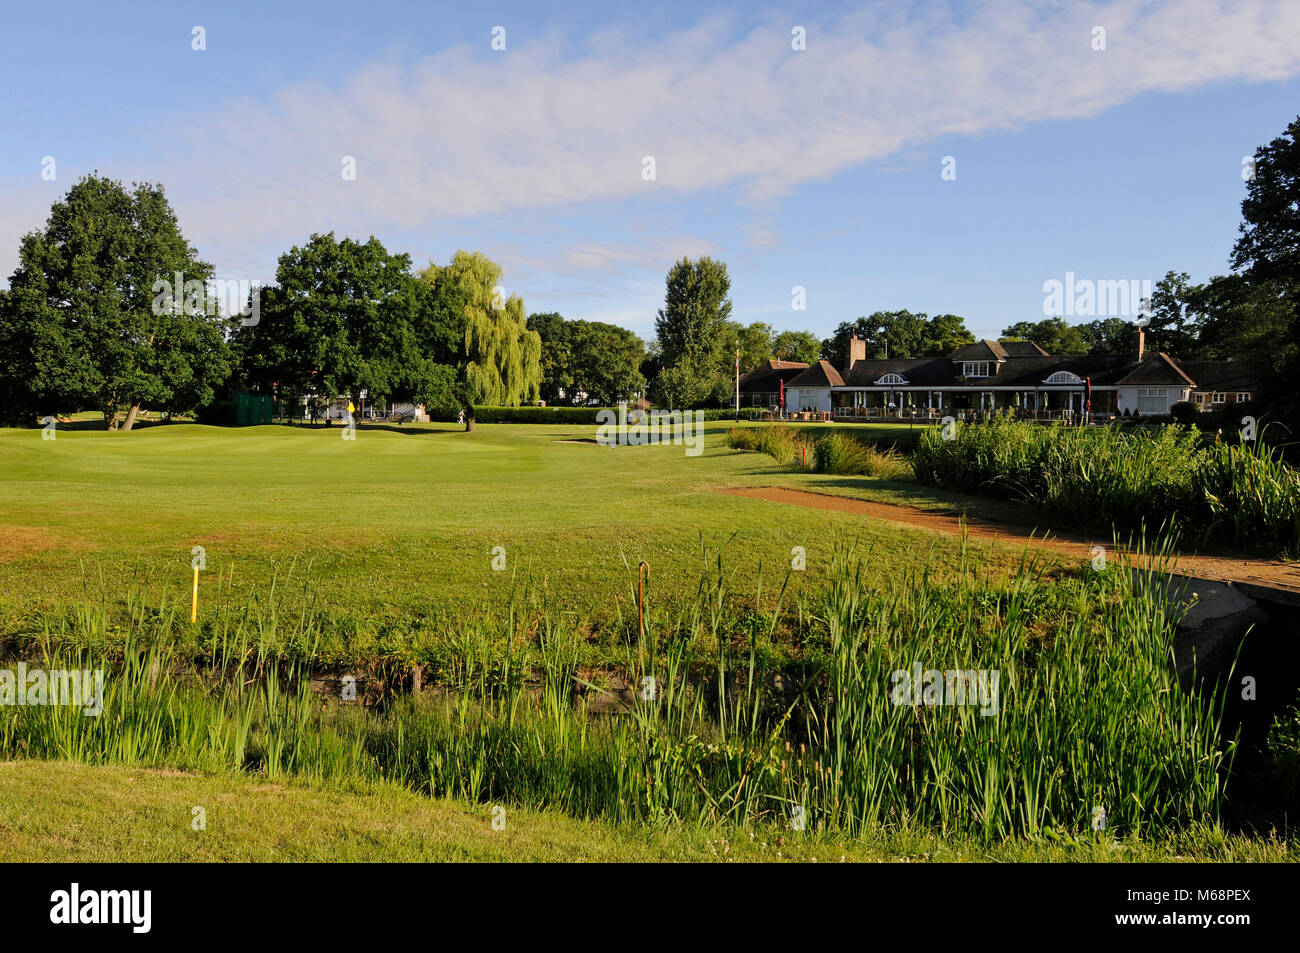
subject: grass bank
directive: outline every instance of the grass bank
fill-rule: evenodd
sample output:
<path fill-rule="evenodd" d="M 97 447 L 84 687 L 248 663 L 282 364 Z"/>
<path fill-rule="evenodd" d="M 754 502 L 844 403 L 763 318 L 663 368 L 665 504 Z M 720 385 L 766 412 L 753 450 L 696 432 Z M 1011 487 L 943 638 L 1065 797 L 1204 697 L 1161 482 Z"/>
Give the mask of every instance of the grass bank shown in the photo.
<path fill-rule="evenodd" d="M 493 829 L 491 807 L 423 797 L 388 783 L 343 789 L 302 783 L 272 783 L 255 777 L 65 762 L 24 760 L 0 762 L 0 838 L 9 862 L 519 862 L 1085 862 L 1277 862 L 1292 859 L 1287 843 L 1226 835 L 1207 827 L 1155 843 L 1096 834 L 1076 839 L 1044 838 L 987 845 L 972 840 L 913 833 L 836 838 L 787 830 L 686 827 L 630 829 L 597 821 L 581 821 L 553 811 L 510 810 L 502 830 Z M 204 808 L 205 829 L 195 830 L 194 807 Z"/>
<path fill-rule="evenodd" d="M 1010 579 L 988 575 L 963 558 L 954 581 L 938 581 L 923 571 L 875 586 L 863 574 L 869 557 L 841 549 L 816 600 L 791 605 L 780 590 L 766 611 L 737 609 L 732 575 L 719 560 L 699 579 L 696 598 L 684 606 L 649 601 L 643 626 L 627 629 L 620 672 L 632 690 L 624 713 L 598 716 L 587 710 L 601 691 L 581 662 L 588 629 L 563 612 L 516 604 L 490 624 L 463 627 L 438 668 L 425 669 L 436 690 L 384 698 L 375 710 L 329 704 L 311 691 L 309 676 L 321 662 L 309 628 L 271 652 L 256 614 L 182 645 L 149 621 L 101 640 L 51 637 L 41 648 L 46 668 L 107 669 L 103 715 L 85 718 L 76 707 L 52 706 L 0 708 L 0 755 L 252 774 L 274 781 L 296 778 L 331 784 L 388 781 L 433 797 L 560 811 L 574 817 L 632 824 L 801 825 L 810 831 L 847 836 L 897 828 L 995 842 L 1010 837 L 1079 836 L 1090 831 L 1099 813 L 1115 836 L 1164 837 L 1219 819 L 1234 741 L 1221 735 L 1219 702 L 1180 691 L 1169 664 L 1175 612 L 1120 566 L 1050 578 L 1029 564 Z M 196 646 L 203 650 L 203 667 L 177 655 Z"/>

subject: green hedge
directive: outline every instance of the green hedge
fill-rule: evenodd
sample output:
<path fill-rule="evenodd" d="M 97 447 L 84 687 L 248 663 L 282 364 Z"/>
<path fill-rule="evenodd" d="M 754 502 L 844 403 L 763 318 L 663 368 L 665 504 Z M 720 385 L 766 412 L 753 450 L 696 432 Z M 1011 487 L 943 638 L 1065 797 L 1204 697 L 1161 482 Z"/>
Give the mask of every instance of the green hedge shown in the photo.
<path fill-rule="evenodd" d="M 609 408 L 552 406 L 498 407 L 476 406 L 474 410 L 475 422 L 483 423 L 569 424 L 573 425 L 597 423 L 596 415 L 600 410 Z M 450 419 L 456 420 L 456 412 L 453 412 Z"/>
<path fill-rule="evenodd" d="M 597 415 L 601 410 L 609 410 L 617 414 L 619 408 L 552 406 L 497 407 L 477 406 L 473 409 L 476 423 L 502 423 L 592 425 L 598 424 Z M 459 408 L 429 410 L 430 420 L 441 422 L 456 422 L 459 415 Z M 734 420 L 735 409 L 711 409 L 703 411 L 705 421 Z M 753 408 L 741 409 L 741 420 L 756 420 L 762 412 Z"/>

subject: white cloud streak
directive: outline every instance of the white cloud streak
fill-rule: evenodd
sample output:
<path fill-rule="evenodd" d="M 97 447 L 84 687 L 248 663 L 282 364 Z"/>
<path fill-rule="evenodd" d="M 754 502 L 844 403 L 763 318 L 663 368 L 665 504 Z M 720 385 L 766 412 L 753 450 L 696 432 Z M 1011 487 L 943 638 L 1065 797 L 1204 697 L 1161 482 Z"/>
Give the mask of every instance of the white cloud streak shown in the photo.
<path fill-rule="evenodd" d="M 563 56 L 560 42 L 512 40 L 509 52 L 453 48 L 413 64 L 371 63 L 333 87 L 309 82 L 284 89 L 267 102 L 229 102 L 196 119 L 191 136 L 157 164 L 190 238 L 219 265 L 258 259 L 265 248 L 284 248 L 314 231 L 421 231 L 470 217 L 498 217 L 505 228 L 512 214 L 564 207 L 571 216 L 605 203 L 724 190 L 732 201 L 762 205 L 816 180 L 947 135 L 977 135 L 1049 120 L 1091 116 L 1143 93 L 1181 90 L 1228 81 L 1277 81 L 1300 73 L 1300 5 L 1264 0 L 1037 4 L 1014 0 L 994 0 L 974 8 L 933 6 L 863 11 L 829 22 L 797 21 L 807 29 L 807 50 L 790 50 L 790 22 L 771 19 L 751 28 L 713 18 L 649 44 L 612 29 L 592 38 L 577 58 Z M 552 259 L 579 268 L 622 268 L 644 257 L 636 247 L 579 240 Z M 357 179 L 345 182 L 340 175 L 344 155 L 356 157 Z M 658 181 L 641 180 L 641 159 L 654 155 Z M 1106 52 L 1091 49 L 1094 25 L 1107 32 Z M 758 246 L 780 240 L 759 228 Z"/>

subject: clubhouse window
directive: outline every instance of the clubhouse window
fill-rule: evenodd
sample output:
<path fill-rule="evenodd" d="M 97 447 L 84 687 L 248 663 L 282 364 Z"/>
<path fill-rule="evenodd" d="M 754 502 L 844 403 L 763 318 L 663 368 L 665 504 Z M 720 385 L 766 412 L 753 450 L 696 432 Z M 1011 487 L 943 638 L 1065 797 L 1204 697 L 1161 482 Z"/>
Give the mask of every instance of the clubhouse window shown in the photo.
<path fill-rule="evenodd" d="M 1139 388 L 1138 393 L 1138 412 L 1145 414 L 1162 414 L 1168 412 L 1168 388 Z"/>

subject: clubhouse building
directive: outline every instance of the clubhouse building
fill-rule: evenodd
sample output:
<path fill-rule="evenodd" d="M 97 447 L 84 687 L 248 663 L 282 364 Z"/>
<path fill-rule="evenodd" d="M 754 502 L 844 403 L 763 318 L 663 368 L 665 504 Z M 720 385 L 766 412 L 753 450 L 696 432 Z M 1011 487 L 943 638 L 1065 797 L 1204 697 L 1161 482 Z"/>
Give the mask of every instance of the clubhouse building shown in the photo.
<path fill-rule="evenodd" d="M 767 360 L 740 379 L 740 405 L 779 412 L 783 394 L 785 413 L 834 418 L 935 418 L 947 415 L 971 416 L 983 411 L 1009 410 L 1038 419 L 1070 419 L 1089 408 L 1093 417 L 1167 415 L 1175 402 L 1190 401 L 1207 410 L 1250 400 L 1259 390 L 1253 370 L 1237 361 L 1178 362 L 1163 352 L 1145 353 L 1145 333 L 1138 328 L 1136 352 L 1125 355 L 1051 355 L 1033 343 L 983 340 L 962 347 L 945 356 L 914 359 L 866 359 L 866 341 L 851 338 L 848 366 L 839 370 L 824 360 L 813 363 Z"/>

